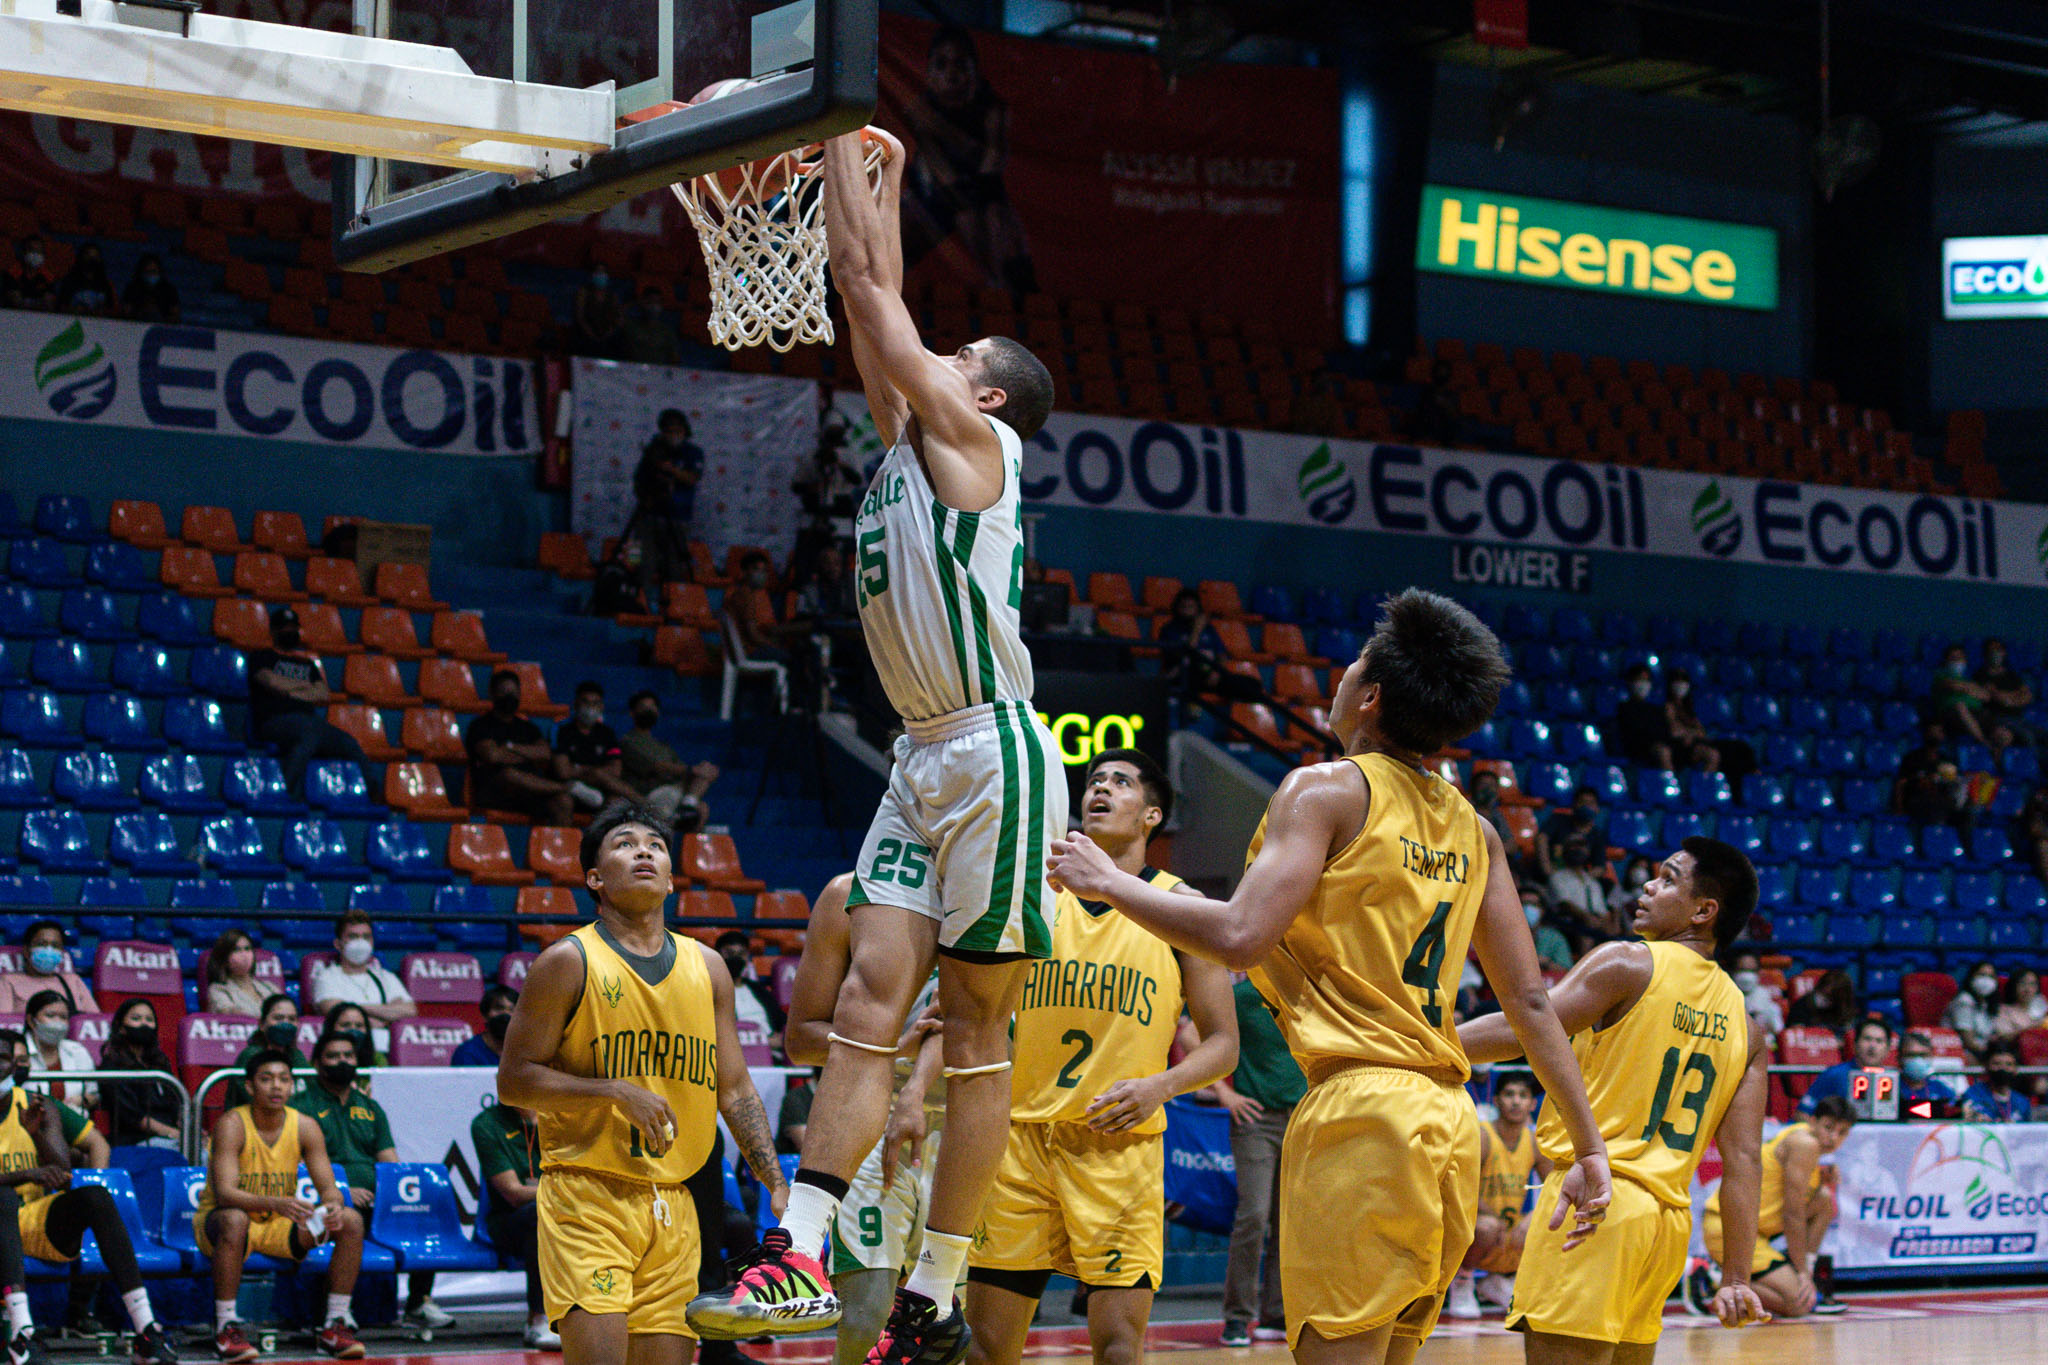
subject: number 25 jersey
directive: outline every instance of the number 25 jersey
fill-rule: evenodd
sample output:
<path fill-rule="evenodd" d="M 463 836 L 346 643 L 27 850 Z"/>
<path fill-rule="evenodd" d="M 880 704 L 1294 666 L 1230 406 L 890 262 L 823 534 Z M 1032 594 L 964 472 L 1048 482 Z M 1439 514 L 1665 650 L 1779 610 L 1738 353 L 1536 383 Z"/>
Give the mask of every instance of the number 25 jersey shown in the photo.
<path fill-rule="evenodd" d="M 1641 1184 L 1666 1206 L 1690 1208 L 1690 1181 L 1740 1082 L 1748 1060 L 1748 1022 L 1741 991 L 1716 963 L 1684 945 L 1652 941 L 1653 978 L 1638 1001 L 1612 1027 L 1585 1029 L 1571 1039 L 1592 1109 L 1607 1146 L 1612 1173 Z M 1572 1162 L 1572 1145 L 1555 1105 L 1545 1105 L 1537 1126 L 1537 1143 L 1545 1156 L 1561 1167 Z"/>

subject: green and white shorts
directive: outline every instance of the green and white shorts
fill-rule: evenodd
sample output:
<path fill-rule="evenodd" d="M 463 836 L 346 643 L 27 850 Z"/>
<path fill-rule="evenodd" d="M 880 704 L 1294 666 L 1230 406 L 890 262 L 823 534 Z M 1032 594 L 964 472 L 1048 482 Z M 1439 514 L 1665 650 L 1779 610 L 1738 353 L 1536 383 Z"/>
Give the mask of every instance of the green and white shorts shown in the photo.
<path fill-rule="evenodd" d="M 1066 776 L 1052 737 L 1028 703 L 1004 701 L 974 706 L 927 721 L 906 722 L 906 733 L 896 743 L 890 783 L 862 845 L 848 908 L 869 904 L 897 906 L 939 921 L 941 950 L 976 956 L 1045 958 L 1051 956 L 1055 896 L 1046 883 L 1047 844 L 1067 831 L 1068 805 Z"/>
<path fill-rule="evenodd" d="M 911 1165 L 909 1151 L 900 1156 L 893 1184 L 885 1191 L 882 1179 L 882 1147 L 878 1142 L 858 1169 L 839 1208 L 833 1230 L 831 1275 L 862 1269 L 901 1272 L 908 1270 L 921 1250 L 923 1228 L 942 1136 L 940 1131 L 930 1131 L 922 1144 L 921 1165 Z"/>

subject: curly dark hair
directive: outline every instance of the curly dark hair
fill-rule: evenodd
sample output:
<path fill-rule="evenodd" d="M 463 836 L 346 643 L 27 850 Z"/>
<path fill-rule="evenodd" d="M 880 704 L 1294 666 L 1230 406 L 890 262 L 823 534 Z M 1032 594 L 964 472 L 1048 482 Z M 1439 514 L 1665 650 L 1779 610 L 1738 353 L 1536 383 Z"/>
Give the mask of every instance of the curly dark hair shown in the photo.
<path fill-rule="evenodd" d="M 1467 609 L 1448 597 L 1412 587 L 1385 601 L 1377 628 L 1363 650 L 1363 681 L 1380 688 L 1379 727 L 1385 738 L 1401 748 L 1427 755 L 1473 732 L 1491 716 L 1511 672 L 1496 636 Z"/>

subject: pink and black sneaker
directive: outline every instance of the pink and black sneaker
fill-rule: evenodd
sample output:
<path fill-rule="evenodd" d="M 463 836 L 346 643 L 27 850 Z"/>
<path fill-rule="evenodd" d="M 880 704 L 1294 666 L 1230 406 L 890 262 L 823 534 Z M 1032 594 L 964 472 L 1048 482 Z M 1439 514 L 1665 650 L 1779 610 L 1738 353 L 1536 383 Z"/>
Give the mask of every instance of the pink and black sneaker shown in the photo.
<path fill-rule="evenodd" d="M 776 1335 L 806 1332 L 836 1327 L 842 1312 L 826 1273 L 815 1256 L 794 1251 L 788 1231 L 777 1227 L 764 1234 L 758 1251 L 729 1264 L 739 1274 L 731 1287 L 699 1295 L 687 1308 L 686 1321 L 701 1338 L 709 1340 L 737 1340 L 764 1334 Z"/>
<path fill-rule="evenodd" d="M 899 1287 L 887 1326 L 866 1358 L 865 1365 L 956 1365 L 967 1356 L 973 1338 L 957 1299 L 949 1305 L 951 1313 L 941 1318 L 936 1302 Z"/>

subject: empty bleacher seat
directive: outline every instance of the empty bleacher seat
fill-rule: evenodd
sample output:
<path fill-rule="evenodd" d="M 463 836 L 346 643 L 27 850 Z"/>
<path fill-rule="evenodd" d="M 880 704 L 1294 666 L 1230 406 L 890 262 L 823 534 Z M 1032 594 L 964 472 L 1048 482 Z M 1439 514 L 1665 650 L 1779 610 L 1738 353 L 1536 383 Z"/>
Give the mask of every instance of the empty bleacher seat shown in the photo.
<path fill-rule="evenodd" d="M 558 915 L 579 913 L 574 891 L 566 887 L 548 887 L 528 886 L 518 889 L 515 906 L 519 915 Z M 573 932 L 574 926 L 569 924 L 520 924 L 517 931 L 521 938 L 543 944 L 551 944 Z"/>
<path fill-rule="evenodd" d="M 0 692 L 0 731 L 26 744 L 41 747 L 64 745 L 75 739 L 75 732 L 65 719 L 62 707 L 55 693 L 43 688 L 16 687 Z"/>
<path fill-rule="evenodd" d="M 369 832 L 367 848 L 368 861 L 373 868 L 395 881 L 440 881 L 446 878 L 448 871 L 445 861 L 429 841 L 426 829 L 405 820 L 391 820 L 373 826 Z"/>
<path fill-rule="evenodd" d="M 144 800 L 177 814 L 213 814 L 225 809 L 224 804 L 215 796 L 201 760 L 195 755 L 187 753 L 168 753 L 155 756 L 144 762 L 139 778 L 139 791 Z"/>
<path fill-rule="evenodd" d="M 439 886 L 434 893 L 432 904 L 433 919 L 442 934 L 457 947 L 468 949 L 503 950 L 510 938 L 506 924 L 485 922 L 480 917 L 502 907 L 493 906 L 493 889 L 469 884 Z"/>
<path fill-rule="evenodd" d="M 384 797 L 386 804 L 405 813 L 410 820 L 443 823 L 466 820 L 470 814 L 467 807 L 453 804 L 450 800 L 438 765 L 424 762 L 400 762 L 388 764 L 385 772 Z"/>
<path fill-rule="evenodd" d="M 346 818 L 382 815 L 383 808 L 369 793 L 360 766 L 350 760 L 315 760 L 308 768 L 306 794 L 308 803 L 331 817 Z"/>
<path fill-rule="evenodd" d="M 286 560 L 279 554 L 260 551 L 239 554 L 235 557 L 231 583 L 236 590 L 265 603 L 302 603 L 309 601 L 309 595 L 293 586 Z"/>
<path fill-rule="evenodd" d="M 157 575 L 152 572 L 144 555 L 136 547 L 116 542 L 109 542 L 95 546 L 87 552 L 85 574 L 87 580 L 112 591 L 124 593 L 141 593 L 155 591 L 158 582 Z"/>
<path fill-rule="evenodd" d="M 30 661 L 30 675 L 36 683 L 62 693 L 94 693 L 107 691 L 110 685 L 101 677 L 91 649 L 81 640 L 65 638 L 45 638 L 34 641 Z"/>
<path fill-rule="evenodd" d="M 221 583 L 212 552 L 194 547 L 173 545 L 161 551 L 159 577 L 164 586 L 187 597 L 223 599 L 233 597 L 235 589 Z"/>
<path fill-rule="evenodd" d="M 533 872 L 517 867 L 513 861 L 504 829 L 496 825 L 452 825 L 447 833 L 447 862 L 451 868 L 466 875 L 477 884 L 502 886 L 532 886 L 536 878 Z"/>
<path fill-rule="evenodd" d="M 216 644 L 192 651 L 187 677 L 194 689 L 225 701 L 245 700 L 248 695 L 246 656 L 243 651 L 230 645 Z"/>
<path fill-rule="evenodd" d="M 107 532 L 115 539 L 145 549 L 159 549 L 171 543 L 161 509 L 156 503 L 131 500 L 115 500 L 110 507 Z"/>
<path fill-rule="evenodd" d="M 195 878 L 174 882 L 170 890 L 169 903 L 172 913 L 169 919 L 170 930 L 196 942 L 209 942 L 230 925 L 227 918 L 211 918 L 177 913 L 199 909 L 236 910 L 238 902 L 234 886 L 224 880 Z"/>
<path fill-rule="evenodd" d="M 110 835 L 109 852 L 112 860 L 139 873 L 172 875 L 193 873 L 196 869 L 169 816 L 162 810 L 125 813 L 115 818 Z"/>
<path fill-rule="evenodd" d="M 53 791 L 57 797 L 85 810 L 114 811 L 132 810 L 140 803 L 123 777 L 113 755 L 107 752 L 80 751 L 63 755 L 58 760 L 53 781 Z"/>
<path fill-rule="evenodd" d="M 290 792 L 279 759 L 265 755 L 235 758 L 227 764 L 222 786 L 222 794 L 229 803 L 253 815 L 296 815 L 304 812 L 306 806 Z"/>
<path fill-rule="evenodd" d="M 355 856 L 343 827 L 325 816 L 314 816 L 296 821 L 286 828 L 282 852 L 284 862 L 310 878 L 329 880 L 351 879 L 368 876 L 371 870 Z"/>
<path fill-rule="evenodd" d="M 164 735 L 179 747 L 199 753 L 234 753 L 243 751 L 246 745 L 228 731 L 224 713 L 218 701 L 212 698 L 187 697 L 171 699 L 164 704 Z"/>
<path fill-rule="evenodd" d="M 356 703 L 333 703 L 327 708 L 326 717 L 328 723 L 354 737 L 362 748 L 366 757 L 375 762 L 391 762 L 404 758 L 404 749 L 390 743 L 377 707 Z"/>
<path fill-rule="evenodd" d="M 210 818 L 201 823 L 200 845 L 203 862 L 229 876 L 244 877 L 276 877 L 285 874 L 285 866 L 269 854 L 262 827 L 249 815 L 227 814 Z"/>
<path fill-rule="evenodd" d="M 394 1252 L 398 1267 L 408 1272 L 489 1271 L 497 1269 L 497 1256 L 463 1235 L 461 1211 L 443 1167 L 421 1163 L 383 1163 L 378 1166 L 377 1192 L 368 1234 L 371 1241 Z M 404 1021 L 424 1026 L 427 1020 Z"/>
<path fill-rule="evenodd" d="M 52 804 L 52 798 L 40 789 L 31 760 L 24 750 L 12 746 L 0 747 L 0 809 L 16 809 L 20 810 L 45 808 Z"/>
<path fill-rule="evenodd" d="M 160 697 L 184 694 L 186 690 L 186 680 L 180 676 L 168 649 L 154 642 L 134 641 L 115 646 L 110 664 L 110 678 L 117 689 L 143 697 Z"/>
<path fill-rule="evenodd" d="M 136 632 L 125 622 L 119 601 L 105 588 L 87 586 L 66 590 L 60 599 L 59 624 L 63 631 L 80 639 L 98 642 L 112 642 L 131 638 Z"/>
<path fill-rule="evenodd" d="M 40 588 L 66 588 L 78 585 L 82 579 L 70 569 L 68 556 L 63 546 L 54 540 L 37 537 L 14 540 L 9 546 L 7 556 L 7 573 L 15 580 Z"/>
<path fill-rule="evenodd" d="M 310 594 L 336 606 L 378 606 L 378 597 L 363 590 L 358 569 L 353 561 L 316 556 L 307 561 L 306 588 Z"/>
<path fill-rule="evenodd" d="M 23 861 L 36 864 L 45 873 L 90 874 L 105 873 L 107 866 L 90 834 L 83 813 L 70 808 L 29 811 L 24 817 L 19 838 L 19 853 Z"/>
<path fill-rule="evenodd" d="M 0 636 L 16 639 L 29 639 L 57 634 L 57 628 L 48 618 L 42 599 L 34 589 L 23 583 L 0 583 Z"/>
<path fill-rule="evenodd" d="M 184 509 L 181 524 L 180 538 L 188 545 L 202 547 L 215 553 L 236 554 L 252 548 L 241 541 L 231 512 L 223 506 L 189 506 Z"/>

